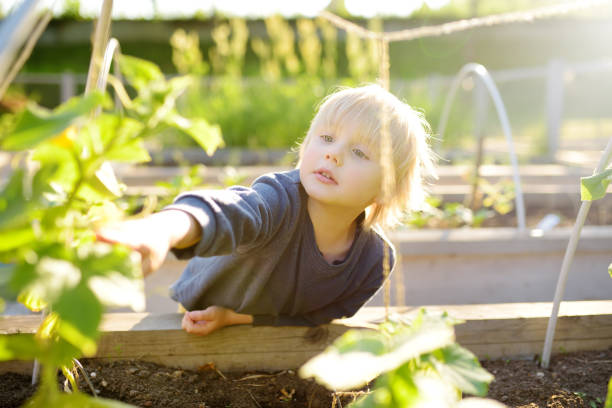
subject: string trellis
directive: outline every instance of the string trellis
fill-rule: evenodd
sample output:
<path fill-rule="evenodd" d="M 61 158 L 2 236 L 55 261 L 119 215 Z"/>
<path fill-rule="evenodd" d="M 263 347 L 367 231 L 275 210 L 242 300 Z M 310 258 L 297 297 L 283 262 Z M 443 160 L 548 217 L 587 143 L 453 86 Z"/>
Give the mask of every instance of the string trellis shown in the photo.
<path fill-rule="evenodd" d="M 407 41 L 422 38 L 446 35 L 474 28 L 504 24 L 530 22 L 537 20 L 570 13 L 612 3 L 610 0 L 577 0 L 523 11 L 519 11 L 461 20 L 451 22 L 433 26 L 425 26 L 390 32 L 375 32 L 364 28 L 327 11 L 323 11 L 320 15 L 328 20 L 337 27 L 353 33 L 363 38 L 380 41 L 380 51 L 379 74 L 383 86 L 388 90 L 389 72 L 389 54 L 388 50 L 389 42 L 400 41 Z"/>

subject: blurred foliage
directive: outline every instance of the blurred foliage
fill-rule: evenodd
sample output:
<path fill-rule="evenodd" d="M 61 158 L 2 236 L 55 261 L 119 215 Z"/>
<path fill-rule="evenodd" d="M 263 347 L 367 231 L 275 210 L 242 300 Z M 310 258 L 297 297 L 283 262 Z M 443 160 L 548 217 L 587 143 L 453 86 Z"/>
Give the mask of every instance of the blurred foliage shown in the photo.
<path fill-rule="evenodd" d="M 355 85 L 377 78 L 377 45 L 337 29 L 325 20 L 297 18 L 284 20 L 276 15 L 263 20 L 248 20 L 214 15 L 192 25 L 194 31 L 178 30 L 168 44 L 149 45 L 145 39 L 133 37 L 120 38 L 123 51 L 157 61 L 165 73 L 189 73 L 198 77 L 200 83 L 190 93 L 201 93 L 201 98 L 186 96 L 178 103 L 199 116 L 220 124 L 228 145 L 234 147 L 290 147 L 305 133 L 317 103 L 338 84 Z M 391 90 L 413 106 L 424 110 L 433 130 L 437 129 L 439 113 L 448 90 L 448 78 L 440 77 L 452 75 L 466 62 L 477 61 L 491 70 L 544 66 L 552 59 L 562 58 L 568 62 L 595 59 L 609 54 L 604 41 L 592 35 L 596 30 L 577 18 L 565 23 L 559 20 L 545 21 L 547 31 L 524 30 L 520 25 L 471 30 L 451 35 L 390 44 L 391 68 Z M 535 78 L 498 84 L 510 117 L 515 138 L 522 140 L 530 157 L 547 151 L 546 126 L 546 78 Z M 425 6 L 409 19 L 388 18 L 376 20 L 353 18 L 356 23 L 374 30 L 394 30 L 413 26 L 436 24 L 452 19 L 536 7 L 554 3 L 547 0 L 503 4 L 499 2 L 459 0 L 434 11 Z M 603 74 L 589 74 L 588 78 L 565 78 L 566 98 L 563 117 L 587 119 L 607 117 L 606 99 L 610 89 Z M 51 46 L 40 43 L 23 70 L 31 72 L 85 72 L 89 61 L 89 43 L 55 43 Z M 449 125 L 442 145 L 445 150 L 473 150 L 474 105 L 470 85 L 466 82 L 451 112 Z M 54 106 L 59 96 L 56 85 L 27 85 L 27 93 L 36 88 L 42 105 Z M 489 139 L 502 135 L 496 114 L 490 105 L 483 128 Z M 191 146 L 194 142 L 187 136 L 163 131 L 164 145 Z M 130 24 L 133 31 L 158 29 L 149 27 L 166 22 L 133 21 L 116 24 Z M 58 31 L 71 27 L 68 20 L 51 22 L 52 29 Z M 234 78 L 234 83 L 226 84 L 228 78 Z M 500 162 L 508 162 L 504 155 Z M 512 53 L 499 51 L 513 49 Z"/>
<path fill-rule="evenodd" d="M 155 64 L 133 57 L 121 56 L 119 61 L 124 77 L 136 92 L 135 98 L 122 97 L 124 111 L 114 110 L 109 97 L 99 91 L 76 97 L 50 111 L 30 102 L 25 109 L 3 116 L 0 128 L 0 149 L 13 153 L 12 172 L 4 183 L 0 195 L 0 278 L 2 295 L 22 303 L 34 311 L 44 311 L 44 320 L 34 336 L 26 334 L 0 336 L 0 360 L 39 360 L 42 365 L 42 383 L 28 406 L 54 406 L 71 407 L 94 406 L 125 406 L 115 402 L 98 399 L 92 402 L 75 388 L 70 396 L 58 391 L 56 372 L 60 366 L 66 374 L 75 357 L 95 355 L 104 306 L 127 306 L 143 311 L 145 304 L 140 268 L 130 248 L 97 242 L 94 230 L 101 225 L 121 219 L 124 214 L 115 203 L 126 188 L 116 178 L 109 162 L 140 163 L 151 160 L 143 141 L 163 129 L 172 129 L 194 138 L 201 147 L 211 154 L 222 142 L 218 128 L 203 119 L 181 116 L 176 109 L 176 100 L 192 82 L 192 77 L 182 76 L 166 80 Z"/>
<path fill-rule="evenodd" d="M 480 396 L 485 396 L 493 376 L 481 367 L 476 357 L 469 351 L 456 343 L 453 326 L 461 322 L 448 316 L 430 313 L 421 308 L 411 320 L 398 318 L 390 319 L 379 325 L 374 330 L 354 329 L 348 331 L 334 341 L 330 347 L 304 364 L 300 370 L 300 377 L 311 377 L 331 390 L 338 391 L 358 389 L 375 380 L 369 393 L 353 402 L 350 407 L 381 407 L 396 408 L 423 407 L 456 408 L 466 406 L 461 401 L 462 393 Z M 478 406 L 496 408 L 503 406 L 495 401 L 479 400 Z"/>
<path fill-rule="evenodd" d="M 315 20 L 301 19 L 297 21 L 297 42 L 292 25 L 277 15 L 264 19 L 269 40 L 257 37 L 251 38 L 250 45 L 259 61 L 260 77 L 242 77 L 248 42 L 248 30 L 244 20 L 236 18 L 218 24 L 212 31 L 214 45 L 208 53 L 214 76 L 201 79 L 194 87 L 189 88 L 180 102 L 180 111 L 192 117 L 203 117 L 220 125 L 227 146 L 240 146 L 254 148 L 286 148 L 292 146 L 305 135 L 318 103 L 332 89 L 332 84 L 353 85 L 365 81 L 373 81 L 377 75 L 376 52 L 372 42 L 354 38 L 347 45 L 347 54 L 354 71 L 354 77 L 339 80 L 334 78 L 337 72 L 337 30 L 328 22 L 320 18 Z M 180 72 L 199 74 L 208 63 L 202 59 L 195 33 L 179 30 L 172 36 L 173 58 Z M 166 145 L 191 146 L 192 140 L 167 133 L 160 138 Z"/>
<path fill-rule="evenodd" d="M 485 221 L 499 215 L 506 215 L 514 209 L 515 190 L 512 180 L 502 180 L 496 183 L 491 183 L 484 179 L 479 179 L 474 202 L 469 206 L 463 203 L 455 202 L 443 202 L 439 197 L 431 196 L 427 198 L 423 209 L 406 214 L 403 220 L 403 225 L 412 228 L 451 228 L 470 227 L 477 228 L 482 226 Z"/>

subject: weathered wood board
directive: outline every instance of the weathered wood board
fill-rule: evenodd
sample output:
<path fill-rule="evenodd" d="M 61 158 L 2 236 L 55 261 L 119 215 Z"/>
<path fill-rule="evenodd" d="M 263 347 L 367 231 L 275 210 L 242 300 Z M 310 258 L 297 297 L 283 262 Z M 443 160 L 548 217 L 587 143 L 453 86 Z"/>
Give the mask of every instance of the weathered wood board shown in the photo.
<path fill-rule="evenodd" d="M 107 360 L 126 359 L 139 359 L 191 369 L 213 362 L 220 370 L 277 370 L 297 368 L 310 358 L 323 350 L 338 336 L 353 327 L 369 327 L 385 318 L 385 308 L 371 307 L 362 309 L 354 318 L 339 320 L 315 330 L 303 327 L 262 327 L 240 326 L 229 327 L 204 337 L 187 334 L 181 328 L 181 314 L 114 313 L 105 315 L 101 328 L 103 332 L 96 357 Z M 543 346 L 548 320 L 552 306 L 550 302 L 470 305 L 424 306 L 429 311 L 447 311 L 451 316 L 464 320 L 464 324 L 456 326 L 457 341 L 481 358 L 495 358 L 532 357 L 540 353 Z M 554 352 L 606 349 L 612 346 L 612 301 L 574 301 L 562 303 L 554 344 Z M 40 316 L 2 316 L 0 320 L 0 335 L 32 335 L 40 322 Z M 0 362 L 0 372 L 10 370 L 27 371 L 32 363 Z M 419 309 L 414 307 L 390 308 L 390 313 L 408 315 Z"/>

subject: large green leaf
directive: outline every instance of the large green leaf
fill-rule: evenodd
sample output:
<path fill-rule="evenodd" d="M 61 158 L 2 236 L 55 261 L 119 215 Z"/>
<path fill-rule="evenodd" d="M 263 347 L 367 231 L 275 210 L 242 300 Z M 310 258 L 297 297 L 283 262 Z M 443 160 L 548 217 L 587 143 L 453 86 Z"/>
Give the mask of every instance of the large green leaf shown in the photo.
<path fill-rule="evenodd" d="M 581 201 L 592 201 L 600 199 L 604 197 L 606 193 L 609 184 L 612 179 L 612 169 L 608 169 L 596 175 L 581 178 Z"/>
<path fill-rule="evenodd" d="M 87 356 L 91 356 L 95 354 L 96 350 L 96 341 L 98 337 L 98 327 L 102 317 L 103 308 L 99 301 L 89 288 L 85 284 L 81 284 L 69 290 L 64 290 L 58 300 L 53 303 L 52 308 L 60 317 L 60 321 L 58 327 L 58 334 L 69 343 L 79 348 L 81 352 Z"/>
<path fill-rule="evenodd" d="M 210 156 L 216 151 L 216 149 L 224 146 L 223 140 L 220 127 L 217 125 L 210 125 L 204 118 L 194 118 L 188 119 L 176 114 L 169 116 L 166 122 L 168 125 L 178 129 L 186 133 L 204 149 L 206 153 Z"/>
<path fill-rule="evenodd" d="M 0 146 L 2 149 L 15 151 L 29 149 L 34 147 L 41 142 L 50 138 L 58 135 L 76 121 L 104 102 L 105 98 L 104 94 L 97 92 L 93 92 L 84 96 L 73 98 L 53 111 L 49 112 L 41 108 L 30 105 L 24 113 L 19 119 L 15 127 L 9 135 L 0 140 Z"/>
<path fill-rule="evenodd" d="M 454 342 L 454 331 L 452 327 L 444 317 L 428 315 L 421 312 L 412 326 L 400 324 L 390 340 L 385 333 L 350 330 L 338 339 L 324 352 L 308 361 L 300 370 L 300 375 L 304 377 L 313 377 L 319 382 L 331 389 L 345 390 L 362 386 L 381 374 L 393 370 L 408 361 L 424 354 L 449 345 Z M 380 342 L 386 345 L 382 353 Z"/>
<path fill-rule="evenodd" d="M 426 361 L 431 362 L 439 374 L 447 381 L 455 386 L 462 391 L 471 395 L 484 396 L 488 393 L 488 384 L 493 380 L 493 376 L 480 366 L 477 358 L 468 350 L 455 343 L 432 353 L 426 357 Z"/>
<path fill-rule="evenodd" d="M 140 122 L 134 119 L 107 114 L 103 114 L 98 117 L 96 121 L 83 128 L 81 136 L 83 147 L 89 149 L 94 157 L 99 157 L 105 160 L 133 163 L 145 162 L 150 160 L 150 156 L 144 147 L 141 135 L 144 125 Z"/>
<path fill-rule="evenodd" d="M 157 65 L 151 62 L 136 57 L 125 55 L 121 55 L 118 59 L 121 71 L 130 84 L 139 91 L 143 89 L 153 81 L 163 80 L 164 78 L 163 74 Z"/>

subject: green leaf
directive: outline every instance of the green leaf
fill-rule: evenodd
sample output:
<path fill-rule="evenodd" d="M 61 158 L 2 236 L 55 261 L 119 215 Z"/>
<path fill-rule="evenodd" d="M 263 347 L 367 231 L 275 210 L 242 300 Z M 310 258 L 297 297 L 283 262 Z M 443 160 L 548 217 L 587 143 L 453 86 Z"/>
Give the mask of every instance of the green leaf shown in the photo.
<path fill-rule="evenodd" d="M 20 248 L 23 246 L 36 240 L 36 236 L 33 229 L 29 226 L 27 227 L 11 229 L 3 229 L 0 235 L 0 252 L 2 252 Z"/>
<path fill-rule="evenodd" d="M 66 199 L 68 192 L 72 191 L 79 176 L 79 167 L 73 154 L 68 150 L 50 143 L 43 143 L 36 148 L 30 157 L 42 164 L 43 169 L 49 168 L 49 173 L 45 178 L 41 178 L 40 187 L 47 190 L 44 194 L 46 199 L 54 204 L 60 204 Z"/>
<path fill-rule="evenodd" d="M 463 392 L 474 395 L 481 396 L 486 396 L 488 389 L 488 384 L 493 380 L 493 376 L 481 367 L 476 357 L 468 350 L 456 344 L 452 344 L 429 355 L 426 360 L 432 363 L 439 374 L 447 381 L 455 386 Z"/>
<path fill-rule="evenodd" d="M 16 229 L 23 229 L 29 226 L 29 213 L 33 207 L 33 200 L 26 200 L 24 188 L 25 181 L 25 172 L 19 169 L 14 172 L 0 195 L 0 230 L 5 238 L 10 238 L 5 234 L 5 230 Z"/>
<path fill-rule="evenodd" d="M 73 345 L 79 348 L 85 355 L 90 356 L 96 353 L 96 342 L 98 335 L 98 327 L 101 320 L 103 310 L 101 304 L 91 290 L 85 284 L 81 284 L 71 289 L 63 291 L 58 300 L 53 303 L 52 310 L 59 315 L 60 319 L 58 330 L 60 336 Z"/>
<path fill-rule="evenodd" d="M 450 384 L 439 377 L 429 372 L 421 371 L 416 373 L 412 378 L 418 391 L 418 397 L 417 406 L 422 407 L 446 407 L 451 408 L 456 406 L 460 398 L 460 393 Z"/>
<path fill-rule="evenodd" d="M 95 173 L 96 179 L 106 190 L 116 197 L 120 197 L 127 186 L 119 183 L 114 172 L 113 168 L 109 162 L 104 162 L 100 167 Z"/>
<path fill-rule="evenodd" d="M 220 127 L 217 125 L 210 125 L 205 119 L 197 118 L 188 119 L 176 114 L 169 116 L 165 122 L 167 124 L 184 132 L 194 139 L 205 151 L 210 157 L 216 150 L 216 149 L 224 146 L 223 140 Z"/>
<path fill-rule="evenodd" d="M 592 201 L 600 199 L 605 196 L 608 186 L 612 178 L 612 169 L 608 169 L 596 175 L 581 178 L 581 201 Z"/>
<path fill-rule="evenodd" d="M 0 336 L 0 361 L 15 360 L 17 359 L 22 360 L 32 360 L 40 356 L 39 346 L 33 334 L 15 334 L 13 335 L 4 335 Z"/>
<path fill-rule="evenodd" d="M 382 355 L 387 351 L 386 342 L 386 338 L 380 332 L 374 331 L 367 331 L 353 330 L 347 332 L 334 343 L 334 346 L 340 354 L 352 352 L 358 352 L 363 351 L 375 355 Z"/>
<path fill-rule="evenodd" d="M 129 118 L 116 116 L 115 115 L 102 115 L 97 119 L 95 125 L 89 126 L 86 136 L 91 139 L 92 145 L 95 141 L 97 137 L 101 140 L 102 147 L 92 150 L 106 160 L 133 163 L 137 163 L 150 161 L 150 157 L 143 143 L 143 139 L 141 136 L 144 126 L 140 121 Z"/>
<path fill-rule="evenodd" d="M 117 401 L 101 398 L 95 398 L 81 392 L 77 392 L 69 394 L 61 392 L 41 389 L 25 406 L 29 408 L 47 408 L 51 407 L 74 408 L 134 408 L 134 406 Z"/>
<path fill-rule="evenodd" d="M 609 381 L 607 395 L 604 406 L 604 408 L 612 408 L 612 376 Z"/>
<path fill-rule="evenodd" d="M 108 306 L 128 306 L 137 311 L 144 311 L 145 305 L 144 284 L 138 260 L 134 258 L 132 250 L 124 246 L 95 243 L 89 246 L 82 246 L 79 251 L 79 265 L 90 288 L 101 302 Z"/>
<path fill-rule="evenodd" d="M 454 342 L 454 331 L 446 316 L 435 316 L 419 313 L 412 326 L 407 326 L 400 324 L 390 340 L 385 340 L 385 334 L 378 332 L 369 332 L 350 330 L 338 339 L 324 352 L 308 361 L 300 370 L 300 376 L 305 377 L 314 377 L 317 381 L 331 389 L 345 390 L 362 386 L 379 375 L 394 369 L 421 355 L 449 345 Z M 377 335 L 381 342 L 386 343 L 384 353 L 380 354 L 382 349 L 376 340 Z"/>
<path fill-rule="evenodd" d="M 105 95 L 98 92 L 92 92 L 85 96 L 73 98 L 53 111 L 49 112 L 33 106 L 29 106 L 22 116 L 21 116 L 12 132 L 0 141 L 0 147 L 4 149 L 13 151 L 29 149 L 34 147 L 41 142 L 59 134 L 84 115 L 89 113 L 96 107 L 102 104 L 105 99 Z"/>
<path fill-rule="evenodd" d="M 612 278 L 612 263 L 610 264 L 609 264 L 608 268 L 608 272 L 611 278 Z"/>
<path fill-rule="evenodd" d="M 25 289 L 22 290 L 23 295 L 29 299 L 37 299 L 37 302 L 41 302 L 52 303 L 71 289 L 77 286 L 81 278 L 81 273 L 69 260 L 53 258 L 44 255 L 36 265 L 21 264 L 16 270 L 13 280 L 13 284 L 19 289 L 25 285 Z"/>
<path fill-rule="evenodd" d="M 148 151 L 144 145 L 143 139 L 135 139 L 120 146 L 115 147 L 105 154 L 104 157 L 108 160 L 126 163 L 142 163 L 149 162 L 151 158 Z"/>
<path fill-rule="evenodd" d="M 125 55 L 121 55 L 118 60 L 120 66 L 121 72 L 131 85 L 139 91 L 146 87 L 153 81 L 165 80 L 163 74 L 157 65 L 149 61 L 131 56 Z"/>
<path fill-rule="evenodd" d="M 413 373 L 408 364 L 404 364 L 397 369 L 388 373 L 376 381 L 375 388 L 386 387 L 390 390 L 394 406 L 408 407 L 418 402 L 419 398 L 419 390 L 413 380 Z M 386 384 L 381 382 L 381 380 L 385 380 Z"/>

